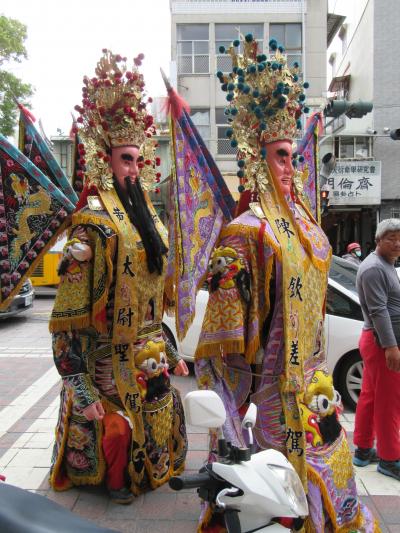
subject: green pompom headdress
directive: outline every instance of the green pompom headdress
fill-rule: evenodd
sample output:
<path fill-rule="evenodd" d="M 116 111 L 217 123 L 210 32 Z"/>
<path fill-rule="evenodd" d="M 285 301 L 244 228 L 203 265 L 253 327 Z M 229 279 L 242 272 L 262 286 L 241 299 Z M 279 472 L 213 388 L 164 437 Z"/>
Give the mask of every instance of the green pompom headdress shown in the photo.
<path fill-rule="evenodd" d="M 267 150 L 266 144 L 280 140 L 294 140 L 302 126 L 300 118 L 302 113 L 306 111 L 304 89 L 308 87 L 308 82 L 302 83 L 298 64 L 294 63 L 292 67 L 288 66 L 284 48 L 273 39 L 268 43 L 273 53 L 270 57 L 257 52 L 257 43 L 249 33 L 246 37 L 241 36 L 243 54 L 239 54 L 237 50 L 241 43 L 237 40 L 233 41 L 229 49 L 221 47 L 219 51 L 229 53 L 232 59 L 233 68 L 230 74 L 217 73 L 223 91 L 227 92 L 226 100 L 230 103 L 225 110 L 230 125 L 225 133 L 230 139 L 232 147 L 237 148 L 239 169 L 237 174 L 241 182 L 240 190 L 246 189 L 262 191 L 268 180 L 262 178 L 261 174 L 266 176 L 265 161 Z"/>

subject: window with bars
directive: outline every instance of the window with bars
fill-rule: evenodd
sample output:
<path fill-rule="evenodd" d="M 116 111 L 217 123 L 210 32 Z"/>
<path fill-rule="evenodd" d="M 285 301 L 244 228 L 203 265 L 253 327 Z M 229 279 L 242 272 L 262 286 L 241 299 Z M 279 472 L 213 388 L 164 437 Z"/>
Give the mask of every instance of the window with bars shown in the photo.
<path fill-rule="evenodd" d="M 399 219 L 400 217 L 400 207 L 396 208 L 391 208 L 391 218 L 395 218 Z"/>
<path fill-rule="evenodd" d="M 279 44 L 284 46 L 288 61 L 288 65 L 292 66 L 295 61 L 301 66 L 302 62 L 302 25 L 299 23 L 290 23 L 286 24 L 269 24 L 269 33 L 270 39 L 273 38 L 277 40 Z M 269 53 L 273 53 L 271 49 Z"/>
<path fill-rule="evenodd" d="M 233 148 L 230 143 L 230 139 L 226 135 L 226 130 L 228 129 L 229 125 L 227 117 L 224 113 L 224 108 L 216 108 L 215 112 L 216 114 L 217 138 L 217 153 L 220 155 L 236 155 L 236 148 Z"/>
<path fill-rule="evenodd" d="M 207 147 L 209 147 L 210 133 L 210 113 L 209 109 L 195 108 L 191 108 L 190 114 L 191 118 L 199 133 L 205 143 Z"/>
<path fill-rule="evenodd" d="M 69 143 L 65 142 L 61 142 L 60 145 L 60 166 L 66 175 L 68 175 L 68 167 L 69 147 Z"/>
<path fill-rule="evenodd" d="M 206 74 L 210 72 L 209 63 L 209 24 L 177 24 L 177 56 L 178 74 Z"/>
<path fill-rule="evenodd" d="M 356 159 L 372 158 L 373 154 L 371 138 L 367 136 L 361 136 L 357 137 L 351 136 L 339 136 L 334 139 L 335 157 L 342 159 Z"/>
<path fill-rule="evenodd" d="M 216 54 L 217 70 L 224 72 L 228 72 L 232 70 L 232 61 L 229 54 L 221 54 L 219 51 L 220 47 L 223 46 L 228 49 L 233 41 L 240 38 L 240 34 L 244 35 L 251 33 L 257 42 L 260 53 L 263 51 L 263 24 L 239 24 L 215 24 L 215 44 Z M 238 49 L 240 53 L 242 45 Z"/>

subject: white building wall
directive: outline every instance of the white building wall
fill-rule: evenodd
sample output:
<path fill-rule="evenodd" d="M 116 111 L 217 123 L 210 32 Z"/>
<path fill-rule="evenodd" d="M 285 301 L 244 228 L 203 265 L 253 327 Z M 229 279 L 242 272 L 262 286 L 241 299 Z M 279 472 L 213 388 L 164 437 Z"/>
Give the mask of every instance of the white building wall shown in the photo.
<path fill-rule="evenodd" d="M 374 30 L 375 54 L 373 78 L 374 82 L 374 106 L 375 128 L 380 134 L 384 128 L 396 129 L 400 128 L 400 58 L 399 54 L 400 46 L 400 4 L 398 0 L 375 0 L 374 19 Z M 381 218 L 387 218 L 393 216 L 393 209 L 400 213 L 400 141 L 395 141 L 388 137 L 379 136 L 376 140 L 375 147 L 375 153 L 382 161 L 383 173 Z"/>
<path fill-rule="evenodd" d="M 342 55 L 342 42 L 337 34 L 328 50 L 328 86 L 331 78 L 330 57 L 336 52 L 337 77 L 351 73 L 351 79 L 349 99 L 355 101 L 360 99 L 373 101 L 374 109 L 362 119 L 346 119 L 346 127 L 339 132 L 340 135 L 366 134 L 367 128 L 377 131 L 376 135 L 372 135 L 373 141 L 373 158 L 382 161 L 382 204 L 380 210 L 380 219 L 392 216 L 394 210 L 400 211 L 400 192 L 399 179 L 400 157 L 400 142 L 394 141 L 384 132 L 384 128 L 396 129 L 400 127 L 400 109 L 399 96 L 400 76 L 400 57 L 398 53 L 400 46 L 400 8 L 398 0 L 330 0 L 330 6 L 336 14 L 346 15 L 348 49 Z M 324 146 L 324 151 L 332 149 Z"/>
<path fill-rule="evenodd" d="M 327 57 L 328 87 L 332 78 L 332 68 L 328 61 L 336 53 L 336 68 L 335 77 L 351 74 L 350 91 L 348 99 L 352 101 L 364 100 L 369 101 L 373 100 L 373 68 L 374 46 L 373 0 L 359 0 L 355 1 L 343 0 L 333 2 L 335 9 L 329 12 L 346 16 L 345 22 L 347 46 L 343 54 L 343 42 L 337 33 L 328 50 Z M 359 119 L 346 119 L 345 127 L 340 131 L 341 135 L 365 134 L 368 128 L 373 128 L 374 116 L 372 112 Z"/>
<path fill-rule="evenodd" d="M 236 164 L 234 156 L 221 155 L 217 153 L 217 128 L 215 120 L 215 108 L 226 107 L 226 93 L 221 91 L 219 82 L 215 75 L 217 68 L 215 42 L 215 24 L 233 24 L 260 23 L 264 25 L 264 53 L 268 53 L 268 42 L 271 37 L 269 23 L 303 23 L 303 63 L 305 67 L 305 79 L 311 84 L 307 92 L 307 101 L 309 106 L 319 108 L 325 106 L 326 80 L 326 42 L 327 0 L 318 0 L 278 2 L 273 0 L 262 2 L 232 2 L 225 0 L 219 2 L 186 0 L 186 2 L 171 0 L 171 21 L 172 47 L 171 52 L 172 62 L 177 60 L 177 25 L 182 24 L 209 24 L 209 40 L 210 70 L 208 74 L 178 75 L 177 87 L 179 92 L 187 101 L 192 108 L 210 108 L 210 136 L 209 147 L 232 192 L 237 191 Z"/>

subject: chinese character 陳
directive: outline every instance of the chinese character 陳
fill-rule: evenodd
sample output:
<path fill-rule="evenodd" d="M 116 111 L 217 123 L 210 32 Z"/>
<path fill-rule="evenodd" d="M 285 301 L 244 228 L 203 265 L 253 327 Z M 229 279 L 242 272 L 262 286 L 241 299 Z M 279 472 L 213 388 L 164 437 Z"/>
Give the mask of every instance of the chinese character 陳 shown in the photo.
<path fill-rule="evenodd" d="M 290 238 L 292 234 L 293 236 L 294 234 L 294 232 L 289 229 L 291 224 L 282 217 L 281 219 L 276 219 L 275 222 L 279 232 L 282 233 L 286 233 L 288 238 Z"/>

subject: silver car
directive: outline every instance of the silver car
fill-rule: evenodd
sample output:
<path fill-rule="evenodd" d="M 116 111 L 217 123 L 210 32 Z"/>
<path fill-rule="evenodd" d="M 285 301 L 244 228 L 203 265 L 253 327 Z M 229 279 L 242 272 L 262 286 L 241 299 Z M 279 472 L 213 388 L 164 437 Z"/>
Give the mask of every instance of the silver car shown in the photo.
<path fill-rule="evenodd" d="M 29 278 L 23 284 L 19 292 L 12 300 L 8 308 L 3 311 L 0 311 L 0 319 L 8 318 L 16 315 L 31 308 L 33 305 L 35 294 L 33 286 Z"/>

